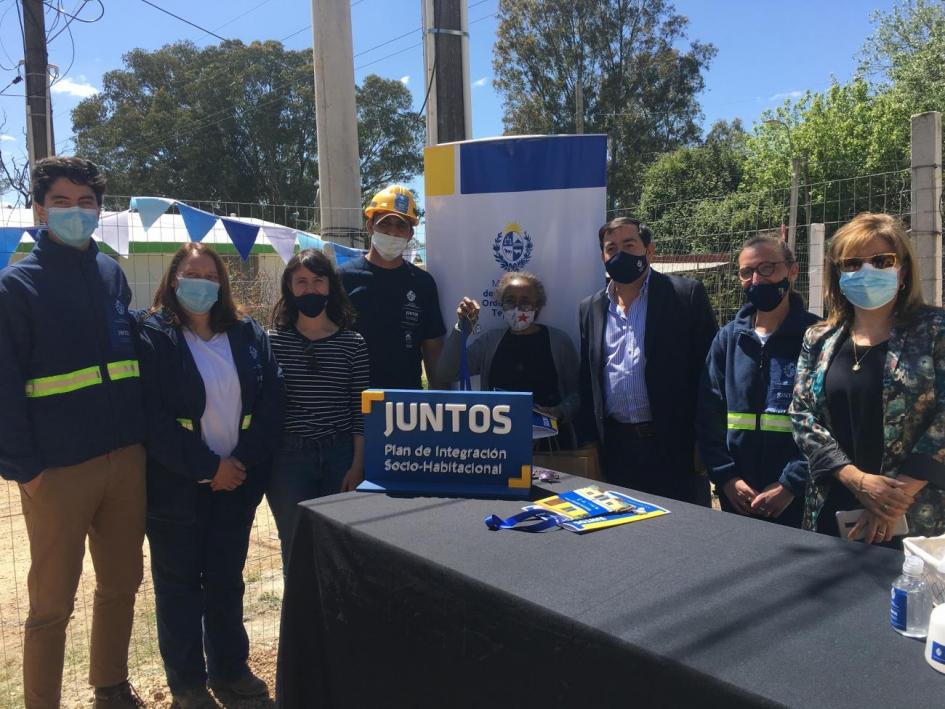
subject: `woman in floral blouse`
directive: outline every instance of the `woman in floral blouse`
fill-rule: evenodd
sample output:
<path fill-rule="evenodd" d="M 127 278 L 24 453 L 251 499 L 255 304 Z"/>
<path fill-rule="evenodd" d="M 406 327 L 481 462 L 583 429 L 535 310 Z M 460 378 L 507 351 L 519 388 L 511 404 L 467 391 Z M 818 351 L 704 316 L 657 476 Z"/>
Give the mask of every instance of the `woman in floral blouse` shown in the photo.
<path fill-rule="evenodd" d="M 867 543 L 891 543 L 896 524 L 905 513 L 911 535 L 938 535 L 945 532 L 945 311 L 923 304 L 913 248 L 900 222 L 884 214 L 862 213 L 839 230 L 832 240 L 825 266 L 827 320 L 807 331 L 799 360 L 793 401 L 790 409 L 796 442 L 810 463 L 803 527 L 838 536 L 837 511 L 865 509 L 849 537 L 863 536 Z"/>

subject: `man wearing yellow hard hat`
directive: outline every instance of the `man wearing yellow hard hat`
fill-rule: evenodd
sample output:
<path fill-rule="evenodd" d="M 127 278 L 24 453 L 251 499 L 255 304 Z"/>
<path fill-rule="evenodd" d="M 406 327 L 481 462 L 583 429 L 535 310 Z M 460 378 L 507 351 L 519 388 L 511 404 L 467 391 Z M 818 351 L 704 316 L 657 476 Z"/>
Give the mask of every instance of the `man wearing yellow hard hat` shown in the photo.
<path fill-rule="evenodd" d="M 431 274 L 404 260 L 403 254 L 418 222 L 415 200 L 410 190 L 402 185 L 390 185 L 376 194 L 364 212 L 366 219 L 365 227 L 371 238 L 370 248 L 365 256 L 347 262 L 339 268 L 342 282 L 358 313 L 355 329 L 366 339 L 370 357 L 370 384 L 372 388 L 421 389 L 421 361 L 429 375 L 433 372 L 443 346 L 445 328 L 440 309 L 436 284 Z"/>

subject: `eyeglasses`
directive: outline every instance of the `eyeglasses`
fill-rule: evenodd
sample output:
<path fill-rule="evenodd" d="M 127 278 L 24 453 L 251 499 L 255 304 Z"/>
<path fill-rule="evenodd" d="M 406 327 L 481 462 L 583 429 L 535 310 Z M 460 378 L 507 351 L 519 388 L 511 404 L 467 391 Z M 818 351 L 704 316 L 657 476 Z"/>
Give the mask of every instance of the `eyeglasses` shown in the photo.
<path fill-rule="evenodd" d="M 310 374 L 317 374 L 319 371 L 319 366 L 317 358 L 315 357 L 316 347 L 316 343 L 312 342 L 307 345 L 303 348 L 303 355 L 310 358 L 307 370 Z"/>
<path fill-rule="evenodd" d="M 509 311 L 517 308 L 521 311 L 526 312 L 533 312 L 537 309 L 534 304 L 527 302 L 519 302 L 511 300 L 504 300 L 501 304 L 502 311 Z"/>
<path fill-rule="evenodd" d="M 851 257 L 839 259 L 835 262 L 841 272 L 855 272 L 860 270 L 865 263 L 870 263 L 875 269 L 887 269 L 897 266 L 898 262 L 898 256 L 894 253 L 882 253 L 867 257 Z"/>
<path fill-rule="evenodd" d="M 784 261 L 774 262 L 767 261 L 759 263 L 756 267 L 747 266 L 739 268 L 737 273 L 739 278 L 746 281 L 752 279 L 756 272 L 763 277 L 769 277 L 774 274 L 777 265 L 787 263 Z"/>

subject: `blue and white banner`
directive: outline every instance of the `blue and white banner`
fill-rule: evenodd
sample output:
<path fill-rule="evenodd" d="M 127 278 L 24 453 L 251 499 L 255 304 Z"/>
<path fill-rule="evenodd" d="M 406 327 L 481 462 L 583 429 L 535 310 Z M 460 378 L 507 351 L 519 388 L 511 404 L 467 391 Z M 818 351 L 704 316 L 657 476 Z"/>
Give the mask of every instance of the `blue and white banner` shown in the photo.
<path fill-rule="evenodd" d="M 436 277 L 444 318 L 448 324 L 454 322 L 457 303 L 465 296 L 476 298 L 483 307 L 479 320 L 484 328 L 504 326 L 500 304 L 495 301 L 494 286 L 506 271 L 528 271 L 541 278 L 549 300 L 538 321 L 567 331 L 579 346 L 578 307 L 580 300 L 604 286 L 604 272 L 596 233 L 606 218 L 606 135 L 567 136 L 508 137 L 431 146 L 425 150 L 425 231 L 429 271 Z"/>

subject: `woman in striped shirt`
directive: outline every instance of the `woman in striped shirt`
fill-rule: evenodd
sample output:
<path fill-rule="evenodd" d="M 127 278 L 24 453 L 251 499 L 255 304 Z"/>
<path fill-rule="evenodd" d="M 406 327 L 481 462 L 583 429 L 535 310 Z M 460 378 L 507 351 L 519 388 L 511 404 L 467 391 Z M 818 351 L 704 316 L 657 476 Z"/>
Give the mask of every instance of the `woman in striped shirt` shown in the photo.
<path fill-rule="evenodd" d="M 354 489 L 363 479 L 363 419 L 360 406 L 361 392 L 368 387 L 369 363 L 367 348 L 362 336 L 349 328 L 354 320 L 354 310 L 329 259 L 319 251 L 310 248 L 299 253 L 288 262 L 281 279 L 281 296 L 274 307 L 269 335 L 273 353 L 284 374 L 286 404 L 281 445 L 276 457 L 266 495 L 278 528 L 284 568 L 287 564 L 291 538 L 295 527 L 298 502 Z"/>

